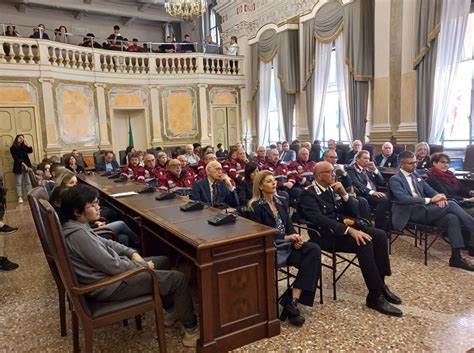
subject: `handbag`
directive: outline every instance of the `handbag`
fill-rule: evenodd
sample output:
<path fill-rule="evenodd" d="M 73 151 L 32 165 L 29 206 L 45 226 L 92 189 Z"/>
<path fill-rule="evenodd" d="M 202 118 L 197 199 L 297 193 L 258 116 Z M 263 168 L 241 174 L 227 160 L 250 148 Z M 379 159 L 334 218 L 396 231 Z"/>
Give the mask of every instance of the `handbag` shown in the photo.
<path fill-rule="evenodd" d="M 280 240 L 279 239 L 274 241 L 274 242 L 276 249 L 276 263 L 277 267 L 281 267 L 285 265 L 286 265 L 287 258 L 288 258 L 293 248 L 293 241 L 284 239 Z"/>

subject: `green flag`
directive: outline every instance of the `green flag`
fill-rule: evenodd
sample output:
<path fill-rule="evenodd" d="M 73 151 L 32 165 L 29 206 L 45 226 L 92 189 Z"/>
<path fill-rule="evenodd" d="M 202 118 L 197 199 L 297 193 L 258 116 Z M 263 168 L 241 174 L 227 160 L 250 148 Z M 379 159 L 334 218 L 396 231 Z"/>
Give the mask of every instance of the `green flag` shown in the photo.
<path fill-rule="evenodd" d="M 129 137 L 129 141 L 128 146 L 134 146 L 133 132 L 132 129 L 131 120 L 129 116 L 129 131 L 128 133 Z"/>

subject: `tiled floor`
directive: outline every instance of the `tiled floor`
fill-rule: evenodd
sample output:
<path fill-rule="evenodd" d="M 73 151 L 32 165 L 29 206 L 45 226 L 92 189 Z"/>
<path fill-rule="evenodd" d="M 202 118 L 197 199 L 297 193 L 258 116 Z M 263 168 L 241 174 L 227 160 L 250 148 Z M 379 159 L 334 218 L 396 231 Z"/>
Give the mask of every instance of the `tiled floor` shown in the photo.
<path fill-rule="evenodd" d="M 405 301 L 401 308 L 404 312 L 403 318 L 392 318 L 381 315 L 365 307 L 366 290 L 358 268 L 351 268 L 338 284 L 338 301 L 333 301 L 331 295 L 329 271 L 323 270 L 325 283 L 324 304 L 305 309 L 306 324 L 301 328 L 295 328 L 284 322 L 279 336 L 240 348 L 236 352 L 261 351 L 273 351 L 312 352 L 316 350 L 375 351 L 399 350 L 404 351 L 441 351 L 459 352 L 474 351 L 474 273 L 447 267 L 450 247 L 440 239 L 430 251 L 428 266 L 423 266 L 423 252 L 413 246 L 413 240 L 399 239 L 394 243 L 392 261 L 393 276 L 388 281 L 389 285 Z M 0 352 L 71 352 L 72 342 L 69 318 L 68 337 L 59 336 L 59 327 L 56 290 L 37 237 L 27 203 L 21 206 L 9 205 L 6 218 L 8 224 L 21 227 L 15 235 L 5 236 L 3 249 L 6 256 L 20 264 L 20 268 L 12 272 L 0 272 Z M 145 318 L 143 331 L 135 331 L 133 324 L 125 328 L 120 324 L 95 330 L 94 343 L 95 351 L 112 352 L 158 352 L 158 346 L 155 340 L 153 318 L 149 313 Z M 193 349 L 184 349 L 180 341 L 181 333 L 176 327 L 165 332 L 170 352 L 192 352 Z M 0 252 L 4 240 L 0 239 Z"/>

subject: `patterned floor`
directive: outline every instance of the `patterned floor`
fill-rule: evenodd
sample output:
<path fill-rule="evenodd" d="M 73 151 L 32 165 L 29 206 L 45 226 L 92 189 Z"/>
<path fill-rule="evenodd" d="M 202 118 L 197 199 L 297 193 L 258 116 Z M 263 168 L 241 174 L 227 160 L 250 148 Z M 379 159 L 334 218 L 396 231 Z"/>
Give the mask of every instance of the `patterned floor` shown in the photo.
<path fill-rule="evenodd" d="M 286 323 L 282 324 L 280 335 L 271 339 L 259 341 L 236 350 L 236 352 L 267 352 L 283 351 L 287 352 L 342 351 L 386 351 L 390 350 L 413 351 L 427 351 L 474 352 L 474 273 L 448 267 L 449 246 L 440 239 L 430 251 L 428 266 L 424 266 L 422 250 L 414 247 L 413 240 L 401 238 L 394 243 L 391 259 L 393 274 L 388 283 L 394 292 L 401 296 L 404 303 L 401 307 L 405 315 L 401 318 L 387 317 L 364 307 L 366 291 L 360 272 L 357 268 L 351 268 L 338 283 L 338 301 L 332 301 L 329 270 L 323 270 L 325 286 L 324 291 L 324 304 L 304 309 L 306 324 L 301 328 L 295 328 Z M 37 237 L 27 203 L 20 206 L 15 204 L 9 205 L 6 218 L 8 224 L 21 227 L 14 235 L 0 237 L 0 250 L 13 261 L 20 263 L 20 268 L 12 272 L 0 272 L 0 352 L 67 352 L 72 350 L 71 324 L 68 317 L 68 337 L 59 336 L 59 327 L 56 290 Z M 146 314 L 143 331 L 136 331 L 133 324 L 125 327 L 120 324 L 96 330 L 94 334 L 94 351 L 109 352 L 158 352 L 158 345 L 155 340 L 153 317 Z M 181 345 L 181 331 L 176 327 L 166 330 L 168 350 L 172 352 L 193 352 Z"/>

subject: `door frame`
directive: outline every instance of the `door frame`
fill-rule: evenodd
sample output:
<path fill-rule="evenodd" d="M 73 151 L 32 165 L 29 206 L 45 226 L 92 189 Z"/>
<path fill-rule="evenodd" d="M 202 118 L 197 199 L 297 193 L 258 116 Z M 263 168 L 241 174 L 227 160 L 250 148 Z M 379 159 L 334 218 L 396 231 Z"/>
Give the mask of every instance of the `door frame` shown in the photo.
<path fill-rule="evenodd" d="M 239 104 L 235 103 L 237 104 L 210 104 L 211 126 L 211 140 L 212 146 L 216 146 L 216 144 L 220 142 L 216 141 L 215 142 L 214 129 L 214 108 L 234 108 L 236 109 L 237 121 L 236 123 L 237 127 L 237 135 L 240 139 L 242 138 L 241 129 L 241 114 L 239 106 Z M 230 146 L 224 146 L 227 148 Z"/>
<path fill-rule="evenodd" d="M 113 128 L 116 117 L 115 116 L 115 110 L 122 111 L 144 111 L 145 123 L 146 146 L 147 149 L 152 147 L 151 134 L 150 124 L 148 110 L 144 107 L 111 107 L 110 111 L 111 113 L 110 121 L 111 123 L 111 135 L 110 137 L 112 148 L 115 152 L 116 145 L 115 141 Z"/>

